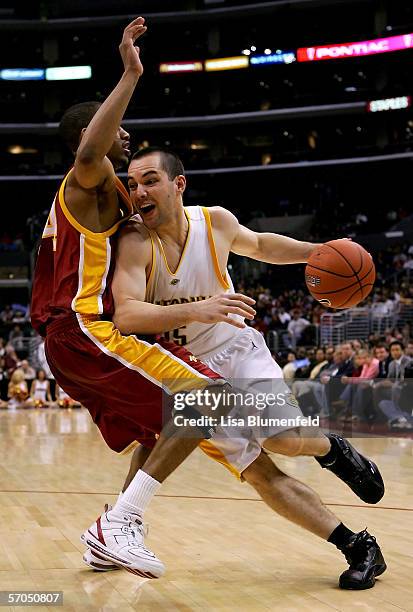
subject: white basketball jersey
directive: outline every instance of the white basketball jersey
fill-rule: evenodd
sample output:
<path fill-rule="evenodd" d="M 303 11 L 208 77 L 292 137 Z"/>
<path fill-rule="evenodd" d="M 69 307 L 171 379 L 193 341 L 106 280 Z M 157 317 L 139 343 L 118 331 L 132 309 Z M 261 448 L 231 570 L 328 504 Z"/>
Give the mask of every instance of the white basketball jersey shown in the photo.
<path fill-rule="evenodd" d="M 153 259 L 151 273 L 147 284 L 146 301 L 161 305 L 179 304 L 204 300 L 215 295 L 225 293 L 234 294 L 233 284 L 226 270 L 224 277 L 219 267 L 210 217 L 208 209 L 198 206 L 184 207 L 189 226 L 186 242 L 176 272 L 172 273 L 169 268 L 161 241 L 155 232 L 150 232 L 153 244 Z M 185 326 L 163 334 L 168 339 L 183 345 L 197 357 L 202 358 L 206 355 L 216 353 L 241 330 L 226 323 L 208 324 L 195 322 Z M 243 319 L 237 315 L 230 315 L 234 318 Z"/>

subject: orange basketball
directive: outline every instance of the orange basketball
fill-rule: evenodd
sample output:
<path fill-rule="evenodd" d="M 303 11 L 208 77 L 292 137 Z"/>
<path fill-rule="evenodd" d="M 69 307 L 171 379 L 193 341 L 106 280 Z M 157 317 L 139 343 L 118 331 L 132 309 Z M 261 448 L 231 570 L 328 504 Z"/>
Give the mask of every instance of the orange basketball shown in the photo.
<path fill-rule="evenodd" d="M 313 297 L 325 306 L 337 309 L 349 308 L 357 305 L 369 295 L 373 287 L 376 275 L 374 263 L 371 256 L 365 249 L 355 242 L 344 239 L 330 241 L 314 249 L 308 261 L 305 271 L 305 278 L 308 289 Z"/>

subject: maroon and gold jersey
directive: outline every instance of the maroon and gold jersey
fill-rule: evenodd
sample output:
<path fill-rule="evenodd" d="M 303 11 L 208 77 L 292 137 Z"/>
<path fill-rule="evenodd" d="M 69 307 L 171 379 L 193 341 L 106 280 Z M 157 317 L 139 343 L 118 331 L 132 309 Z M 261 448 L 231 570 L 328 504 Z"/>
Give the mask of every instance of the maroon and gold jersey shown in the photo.
<path fill-rule="evenodd" d="M 35 268 L 31 306 L 31 320 L 33 326 L 42 336 L 46 336 L 46 328 L 48 324 L 68 314 L 91 315 L 102 315 L 102 318 L 110 318 L 113 314 L 113 299 L 110 287 L 114 269 L 114 245 L 115 235 L 120 223 L 132 213 L 132 206 L 126 189 L 118 178 L 116 184 L 122 218 L 115 225 L 105 232 L 95 233 L 82 226 L 71 214 L 65 202 L 64 193 L 70 170 L 64 179 L 56 195 L 44 230 Z"/>

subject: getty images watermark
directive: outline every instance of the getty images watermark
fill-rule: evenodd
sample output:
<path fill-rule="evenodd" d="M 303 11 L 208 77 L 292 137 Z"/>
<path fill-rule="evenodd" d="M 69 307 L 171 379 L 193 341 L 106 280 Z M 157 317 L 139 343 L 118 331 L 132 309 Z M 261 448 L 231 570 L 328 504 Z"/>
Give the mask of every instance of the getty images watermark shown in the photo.
<path fill-rule="evenodd" d="M 320 425 L 320 416 L 306 417 L 301 413 L 297 401 L 288 388 L 284 387 L 284 391 L 272 392 L 261 392 L 237 391 L 226 389 L 219 390 L 201 389 L 184 393 L 176 393 L 173 398 L 173 419 L 176 427 L 197 427 L 252 428 L 315 427 Z M 225 414 L 217 415 L 224 408 Z"/>

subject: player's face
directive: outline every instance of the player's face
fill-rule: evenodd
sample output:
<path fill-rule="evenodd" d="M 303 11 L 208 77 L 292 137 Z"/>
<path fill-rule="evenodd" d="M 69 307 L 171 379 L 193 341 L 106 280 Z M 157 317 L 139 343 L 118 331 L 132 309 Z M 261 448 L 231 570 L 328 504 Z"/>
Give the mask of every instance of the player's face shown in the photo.
<path fill-rule="evenodd" d="M 160 156 L 157 152 L 131 162 L 128 172 L 128 182 L 131 200 L 134 207 L 141 217 L 146 226 L 150 229 L 155 229 L 172 221 L 178 211 L 181 204 L 181 198 L 185 185 L 185 178 L 180 176 L 170 180 L 166 171 L 162 168 Z"/>
<path fill-rule="evenodd" d="M 108 157 L 113 164 L 116 169 L 126 165 L 128 162 L 131 154 L 130 147 L 130 137 L 129 133 L 125 131 L 121 126 L 117 133 L 116 138 L 109 152 L 108 153 Z"/>

